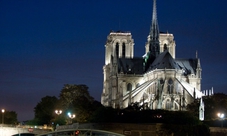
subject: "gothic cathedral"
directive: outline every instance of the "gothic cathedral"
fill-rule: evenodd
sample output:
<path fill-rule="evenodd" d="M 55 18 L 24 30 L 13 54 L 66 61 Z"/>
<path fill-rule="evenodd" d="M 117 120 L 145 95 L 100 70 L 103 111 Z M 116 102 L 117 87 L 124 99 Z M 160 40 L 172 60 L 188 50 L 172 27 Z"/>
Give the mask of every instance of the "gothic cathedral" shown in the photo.
<path fill-rule="evenodd" d="M 167 33 L 160 33 L 157 19 L 156 0 L 153 0 L 153 9 L 152 22 L 150 28 L 150 30 L 145 47 L 145 54 L 141 57 L 134 57 L 134 41 L 130 32 L 109 32 L 105 46 L 105 64 L 103 68 L 104 79 L 103 84 L 103 90 L 101 98 L 101 103 L 105 106 L 110 106 L 114 108 L 125 108 L 134 103 L 141 105 L 146 105 L 147 108 L 152 109 L 162 109 L 176 111 L 181 110 L 185 110 L 186 106 L 192 102 L 197 98 L 200 98 L 204 95 L 201 91 L 201 76 L 202 68 L 201 70 L 200 60 L 197 56 L 193 59 L 181 59 L 175 58 L 175 48 L 176 46 L 173 34 Z"/>

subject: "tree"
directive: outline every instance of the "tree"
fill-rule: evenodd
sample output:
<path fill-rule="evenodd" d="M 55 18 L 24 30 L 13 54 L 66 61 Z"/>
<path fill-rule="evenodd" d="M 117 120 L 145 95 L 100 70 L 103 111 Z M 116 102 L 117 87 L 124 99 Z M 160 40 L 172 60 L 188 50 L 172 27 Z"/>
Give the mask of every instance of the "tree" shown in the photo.
<path fill-rule="evenodd" d="M 196 100 L 190 104 L 187 105 L 187 109 L 190 113 L 196 117 L 199 117 L 199 110 L 200 100 L 198 99 Z"/>
<path fill-rule="evenodd" d="M 35 115 L 35 120 L 37 120 L 37 125 L 50 124 L 51 124 L 51 120 L 54 119 L 54 113 L 58 99 L 54 96 L 47 96 L 43 97 L 39 103 L 38 103 L 34 109 Z"/>
<path fill-rule="evenodd" d="M 14 111 L 5 111 L 4 114 L 4 124 L 17 124 L 18 123 L 17 118 L 17 113 Z M 2 119 L 3 114 L 1 114 L 0 116 L 1 122 L 3 118 Z"/>
<path fill-rule="evenodd" d="M 222 93 L 217 93 L 211 96 L 204 96 L 203 99 L 205 107 L 205 111 L 204 116 L 205 116 L 205 120 L 213 120 L 218 118 L 217 115 L 218 112 L 227 113 L 227 95 L 226 95 Z M 187 108 L 188 110 L 189 111 L 194 115 L 198 117 L 199 114 L 198 109 L 199 111 L 198 107 L 199 109 L 200 100 L 195 100 L 194 103 L 189 104 Z"/>
<path fill-rule="evenodd" d="M 88 87 L 85 85 L 75 85 L 66 84 L 61 91 L 58 99 L 54 96 L 49 96 L 43 97 L 39 103 L 38 103 L 34 109 L 35 114 L 35 118 L 31 121 L 28 123 L 34 124 L 34 123 L 38 125 L 49 124 L 52 122 L 56 124 L 63 125 L 68 121 L 70 122 L 70 123 L 74 121 L 81 122 L 88 122 L 91 118 L 95 110 L 102 106 L 100 102 L 94 100 L 94 98 L 90 95 L 88 91 Z M 76 114 L 76 117 L 72 120 L 67 116 L 68 112 L 71 112 L 72 114 Z M 60 114 L 61 115 L 58 115 L 54 113 L 56 109 L 64 111 Z"/>
<path fill-rule="evenodd" d="M 94 110 L 94 98 L 91 96 L 90 95 L 88 91 L 88 87 L 85 85 L 75 85 L 66 84 L 61 91 L 60 96 L 60 102 L 65 112 L 68 111 L 72 112 L 76 114 L 76 120 L 79 122 L 87 122 L 90 116 Z"/>
<path fill-rule="evenodd" d="M 217 93 L 207 99 L 204 100 L 205 106 L 205 111 L 207 110 L 209 114 L 210 112 L 210 117 L 211 119 L 215 119 L 217 118 L 217 114 L 218 112 L 227 113 L 227 95 L 222 93 Z"/>

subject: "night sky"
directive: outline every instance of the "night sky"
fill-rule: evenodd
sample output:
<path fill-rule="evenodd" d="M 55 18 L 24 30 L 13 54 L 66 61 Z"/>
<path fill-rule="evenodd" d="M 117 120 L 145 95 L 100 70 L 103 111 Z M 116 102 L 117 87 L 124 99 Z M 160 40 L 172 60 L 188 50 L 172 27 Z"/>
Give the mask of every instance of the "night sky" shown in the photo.
<path fill-rule="evenodd" d="M 103 73 L 102 68 L 104 64 L 105 48 L 104 46 L 108 35 L 111 30 L 131 31 L 135 43 L 134 50 L 134 56 L 142 56 L 145 52 L 145 44 L 149 33 L 152 15 L 152 0 L 112 0 L 0 0 L 0 108 L 17 112 L 19 121 L 33 119 L 34 115 L 34 108 L 43 96 L 59 96 L 61 90 L 65 84 L 84 84 L 88 86 L 90 94 L 97 100 L 100 101 L 102 91 L 103 79 Z M 215 93 L 220 92 L 227 93 L 227 54 L 226 56 L 227 44 L 226 36 L 227 28 L 227 0 L 157 0 L 157 12 L 160 31 L 174 34 L 176 45 L 176 58 L 195 58 L 197 50 L 198 56 L 201 60 L 202 72 L 202 90 L 214 88 Z"/>

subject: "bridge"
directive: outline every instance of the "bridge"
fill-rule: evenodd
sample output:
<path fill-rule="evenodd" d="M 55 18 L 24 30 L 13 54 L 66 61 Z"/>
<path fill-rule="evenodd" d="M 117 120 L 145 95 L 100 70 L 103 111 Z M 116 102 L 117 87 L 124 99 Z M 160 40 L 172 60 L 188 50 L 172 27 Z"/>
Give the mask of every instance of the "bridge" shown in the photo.
<path fill-rule="evenodd" d="M 89 136 L 118 136 L 125 136 L 123 135 L 130 136 L 138 136 L 151 135 L 155 135 L 160 128 L 160 124 L 140 124 L 110 123 L 74 123 L 76 124 L 69 125 L 57 126 L 55 130 L 51 130 L 44 127 L 35 127 L 31 128 L 31 126 L 28 126 L 24 128 L 14 127 L 7 127 L 9 128 L 4 127 L 0 129 L 0 136 L 51 136 L 84 136 L 82 135 Z M 26 135 L 22 134 L 26 133 Z"/>
<path fill-rule="evenodd" d="M 140 124 L 110 123 L 74 123 L 76 124 L 69 125 L 57 126 L 55 130 L 48 128 L 44 126 L 32 126 L 34 127 L 28 126 L 7 126 L 1 127 L 0 125 L 0 136 L 137 136 L 152 135 L 156 135 L 158 131 L 160 128 L 160 124 Z"/>
<path fill-rule="evenodd" d="M 80 129 L 79 127 L 79 123 L 74 123 L 76 124 L 69 125 L 57 126 L 56 130 L 54 132 L 52 128 L 53 127 L 41 126 L 22 126 L 8 125 L 0 126 L 0 136 L 124 136 L 124 135 L 106 130 L 100 130 L 96 128 L 91 128 L 90 126 L 92 125 L 82 124 L 80 125 Z"/>
<path fill-rule="evenodd" d="M 48 133 L 37 135 L 38 136 L 126 136 L 124 135 L 112 132 L 101 130 L 84 129 L 68 129 L 66 130 L 56 131 Z"/>
<path fill-rule="evenodd" d="M 161 135 L 165 130 L 162 128 L 162 124 L 158 123 L 144 124 L 139 124 L 117 123 L 84 123 L 78 124 L 80 123 L 76 123 L 71 125 L 58 126 L 54 131 L 50 129 L 45 126 L 38 126 L 34 127 L 28 126 L 22 126 L 18 127 L 14 126 L 0 126 L 0 136 L 149 136 Z M 211 134 L 223 133 L 227 134 L 227 128 L 211 127 L 210 126 L 210 130 Z"/>
<path fill-rule="evenodd" d="M 43 126 L 33 126 L 23 125 L 21 126 L 17 125 L 19 126 L 13 125 L 9 125 L 3 124 L 5 125 L 1 125 L 0 128 L 0 136 L 12 136 L 16 135 L 15 136 L 17 135 L 24 136 L 20 134 L 31 134 L 36 135 L 38 134 L 50 132 L 52 128 L 51 127 Z"/>

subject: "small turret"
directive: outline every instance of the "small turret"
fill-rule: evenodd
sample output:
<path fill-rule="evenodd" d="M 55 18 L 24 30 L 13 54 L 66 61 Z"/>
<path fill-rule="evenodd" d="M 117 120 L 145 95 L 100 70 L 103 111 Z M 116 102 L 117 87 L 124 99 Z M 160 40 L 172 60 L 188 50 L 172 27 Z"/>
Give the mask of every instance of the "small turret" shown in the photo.
<path fill-rule="evenodd" d="M 199 113 L 199 118 L 202 122 L 204 119 L 204 115 L 205 107 L 204 103 L 202 99 L 202 96 L 200 100 Z"/>
<path fill-rule="evenodd" d="M 201 80 L 202 76 L 201 78 L 202 74 L 201 76 L 202 70 L 200 62 L 200 59 L 198 57 L 198 53 L 196 52 L 197 66 L 196 70 L 196 74 L 197 78 L 200 78 Z"/>
<path fill-rule="evenodd" d="M 197 76 L 198 78 L 202 78 L 201 75 L 201 70 L 202 72 L 200 61 L 199 57 L 197 60 L 198 60 L 197 63 L 197 67 L 196 72 L 197 70 Z"/>

